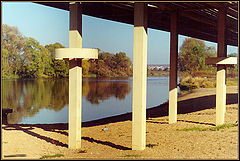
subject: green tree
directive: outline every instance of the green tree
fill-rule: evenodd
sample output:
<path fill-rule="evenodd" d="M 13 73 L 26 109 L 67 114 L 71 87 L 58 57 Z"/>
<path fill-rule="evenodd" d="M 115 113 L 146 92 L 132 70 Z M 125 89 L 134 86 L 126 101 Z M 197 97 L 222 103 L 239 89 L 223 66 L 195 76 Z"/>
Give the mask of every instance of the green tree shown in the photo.
<path fill-rule="evenodd" d="M 90 64 L 87 59 L 83 59 L 82 62 L 82 71 L 83 75 L 88 75 L 89 74 Z"/>
<path fill-rule="evenodd" d="M 2 41 L 1 45 L 2 49 L 2 57 L 1 55 L 2 61 L 1 59 L 2 67 L 2 72 L 4 77 L 15 77 L 21 72 L 21 68 L 22 62 L 21 56 L 23 52 L 25 44 L 25 39 L 19 31 L 17 27 L 6 25 L 8 24 L 3 24 L 2 27 Z"/>
<path fill-rule="evenodd" d="M 204 42 L 204 41 L 198 39 L 192 38 L 186 38 L 183 42 L 183 43 L 180 49 L 179 56 L 179 67 L 180 71 L 185 71 L 191 73 L 202 70 L 205 70 L 209 68 L 206 64 L 205 66 L 205 59 L 208 57 L 212 57 L 216 55 L 216 51 L 214 47 L 207 47 Z"/>
<path fill-rule="evenodd" d="M 230 57 L 237 57 L 237 53 L 231 53 L 227 55 Z"/>
<path fill-rule="evenodd" d="M 106 52 L 101 52 L 103 53 L 99 53 L 98 60 L 96 61 L 88 61 L 90 62 L 90 66 L 89 70 L 91 73 L 95 73 L 98 77 L 127 77 L 132 75 L 132 71 L 131 67 L 132 63 L 129 57 L 126 56 L 126 53 L 122 52 L 116 53 L 117 54 L 113 54 Z"/>
<path fill-rule="evenodd" d="M 45 77 L 47 76 L 49 72 L 47 71 L 51 68 L 50 65 L 51 61 L 48 50 L 43 46 L 36 40 L 30 37 L 31 38 L 26 38 L 26 45 L 24 49 L 24 55 L 23 53 L 24 58 L 23 63 L 23 70 L 22 75 L 23 77 L 34 78 L 41 77 Z"/>
<path fill-rule="evenodd" d="M 63 48 L 65 47 L 61 44 L 57 42 L 57 43 L 46 45 L 45 48 L 48 49 L 48 50 L 50 54 L 51 60 L 51 69 L 49 71 L 49 76 L 54 77 L 67 77 L 69 70 L 69 61 L 61 60 L 56 60 L 54 57 L 55 49 L 59 48 Z"/>
<path fill-rule="evenodd" d="M 9 54 L 7 49 L 2 48 L 1 64 L 1 73 L 3 78 L 9 77 L 10 71 L 11 71 L 10 66 L 8 63 L 8 56 Z"/>
<path fill-rule="evenodd" d="M 116 54 L 115 57 L 115 61 L 117 64 L 116 68 L 117 70 L 122 72 L 125 73 L 126 76 L 130 76 L 131 75 L 131 71 L 130 67 L 132 64 L 132 63 L 129 57 L 126 56 L 126 53 L 122 52 L 120 52 Z"/>

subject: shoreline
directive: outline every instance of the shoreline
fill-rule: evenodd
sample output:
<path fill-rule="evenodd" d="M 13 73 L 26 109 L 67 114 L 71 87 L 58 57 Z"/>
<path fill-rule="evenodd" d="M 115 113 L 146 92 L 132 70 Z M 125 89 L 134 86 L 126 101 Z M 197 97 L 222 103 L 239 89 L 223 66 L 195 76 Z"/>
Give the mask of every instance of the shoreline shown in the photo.
<path fill-rule="evenodd" d="M 131 113 L 124 114 L 82 123 L 82 148 L 76 150 L 67 148 L 68 144 L 68 123 L 56 124 L 18 124 L 2 125 L 2 157 L 7 156 L 3 159 L 38 159 L 44 156 L 48 159 L 54 158 L 58 159 L 235 159 L 239 158 L 238 151 L 238 126 L 235 126 L 238 119 L 238 90 L 236 86 L 227 87 L 227 107 L 225 119 L 226 125 L 234 125 L 217 130 L 215 124 L 215 103 L 214 98 L 215 89 L 200 89 L 194 90 L 190 93 L 182 95 L 178 98 L 178 122 L 173 124 L 168 124 L 168 103 L 163 104 L 149 109 L 147 109 L 146 130 L 146 149 L 142 151 L 137 151 L 131 150 L 131 130 L 132 124 L 131 117 Z M 24 156 L 7 157 L 20 154 L 26 154 Z M 108 127 L 108 131 L 103 131 L 104 127 Z M 208 130 L 199 131 L 202 129 L 214 129 Z"/>
<path fill-rule="evenodd" d="M 184 114 L 202 110 L 209 108 L 213 108 L 217 105 L 214 101 L 210 102 L 208 102 L 208 106 L 204 106 L 204 104 L 207 100 L 212 99 L 210 100 L 215 100 L 216 96 L 215 95 L 215 88 L 202 88 L 198 89 L 194 89 L 178 95 L 178 109 L 177 113 L 180 114 Z M 132 112 L 126 112 L 128 113 L 119 114 L 112 116 L 102 118 L 94 120 L 82 122 L 82 127 L 86 127 L 102 125 L 112 123 L 123 121 L 131 121 L 132 119 Z M 168 101 L 166 101 L 159 105 L 154 107 L 147 108 L 146 111 L 146 119 L 157 117 L 161 117 L 168 116 Z M 227 94 L 228 100 L 230 99 L 233 101 L 228 101 L 227 104 L 235 104 L 237 103 L 237 99 L 233 99 L 234 96 L 236 92 L 236 86 L 227 86 Z M 199 91 L 205 91 L 203 90 L 207 90 L 211 91 L 211 94 L 207 94 L 207 98 L 205 93 L 199 95 L 198 99 L 200 99 L 200 101 L 193 99 L 192 98 L 191 100 L 183 98 L 187 95 L 196 94 L 198 90 Z M 19 123 L 21 124 L 11 124 L 14 125 L 19 125 L 23 126 L 34 125 L 68 125 L 68 123 L 53 123 L 33 124 L 23 124 Z M 188 108 L 189 106 L 188 102 L 192 102 L 189 105 L 195 108 Z M 200 105 L 203 105 L 200 107 L 196 107 Z M 199 105 L 199 102 L 203 102 L 201 103 Z"/>

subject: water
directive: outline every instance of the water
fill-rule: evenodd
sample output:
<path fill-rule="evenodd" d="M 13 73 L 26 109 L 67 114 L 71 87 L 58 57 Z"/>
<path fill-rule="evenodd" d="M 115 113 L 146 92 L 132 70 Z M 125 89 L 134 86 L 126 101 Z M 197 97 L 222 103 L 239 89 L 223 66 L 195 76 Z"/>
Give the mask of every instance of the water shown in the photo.
<path fill-rule="evenodd" d="M 54 80 L 50 79 L 37 79 L 33 80 L 2 80 L 2 108 L 13 108 L 13 113 L 8 115 L 8 122 L 14 124 L 36 124 L 59 123 L 68 123 L 68 79 L 58 79 Z M 121 114 L 133 111 L 132 110 L 132 78 L 124 79 L 96 79 L 93 78 L 89 79 L 83 79 L 82 94 L 82 121 L 84 122 Z M 148 77 L 147 82 L 147 108 L 155 107 L 167 101 L 168 99 L 168 87 L 169 77 Z"/>

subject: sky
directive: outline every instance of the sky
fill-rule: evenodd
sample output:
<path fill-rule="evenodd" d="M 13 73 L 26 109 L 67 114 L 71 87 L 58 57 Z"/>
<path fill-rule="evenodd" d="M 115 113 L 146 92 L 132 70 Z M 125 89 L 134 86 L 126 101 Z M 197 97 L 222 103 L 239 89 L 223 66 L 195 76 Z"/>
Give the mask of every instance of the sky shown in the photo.
<path fill-rule="evenodd" d="M 63 46 L 68 47 L 69 35 L 69 12 L 67 11 L 29 2 L 2 2 L 2 24 L 7 24 L 11 26 L 16 26 L 24 36 L 31 37 L 39 41 L 41 45 L 52 44 L 58 42 L 62 44 Z M 91 16 L 83 15 L 82 18 L 82 26 L 83 48 L 98 48 L 106 52 L 114 54 L 120 52 L 125 52 L 128 57 L 133 61 L 133 25 L 126 24 L 113 21 L 96 18 Z M 147 45 L 148 47 L 147 64 L 170 64 L 170 33 L 163 31 L 148 28 L 148 40 Z M 227 46 L 228 54 L 233 53 L 238 53 L 238 47 L 231 46 Z M 179 49 L 186 37 L 179 34 Z M 214 46 L 217 50 L 217 44 L 211 42 L 205 41 L 207 46 Z"/>

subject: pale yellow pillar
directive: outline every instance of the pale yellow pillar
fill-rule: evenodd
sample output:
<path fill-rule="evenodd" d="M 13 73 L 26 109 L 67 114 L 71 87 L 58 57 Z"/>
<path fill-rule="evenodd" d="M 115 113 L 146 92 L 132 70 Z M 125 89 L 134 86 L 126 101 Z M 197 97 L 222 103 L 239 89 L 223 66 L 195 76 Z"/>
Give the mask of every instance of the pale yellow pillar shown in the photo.
<path fill-rule="evenodd" d="M 81 59 L 71 59 L 69 63 L 69 129 L 68 142 L 69 148 L 74 148 L 72 149 L 81 148 L 81 124 L 82 118 L 81 120 L 82 100 L 81 102 L 82 96 L 82 74 Z M 70 12 L 70 21 L 69 42 L 69 48 L 82 48 L 82 19 L 81 4 L 79 3 L 71 3 L 69 4 Z"/>
<path fill-rule="evenodd" d="M 216 125 L 220 125 L 224 124 L 224 119 L 226 108 L 226 86 L 225 82 L 226 72 L 225 74 L 226 67 L 223 65 L 217 65 L 216 92 Z M 220 57 L 226 57 L 227 55 L 227 47 L 225 42 L 226 38 L 226 9 L 224 8 L 220 8 L 218 14 L 218 45 L 217 56 Z"/>
<path fill-rule="evenodd" d="M 173 12 L 171 15 L 170 32 L 170 67 L 169 86 L 169 124 L 178 122 L 177 121 L 177 68 L 178 50 L 178 40 L 177 25 L 177 21 L 178 15 L 177 17 L 177 12 Z"/>
<path fill-rule="evenodd" d="M 133 86 L 132 109 L 132 150 L 141 150 L 145 149 L 146 143 L 146 92 L 147 70 L 147 4 L 143 3 L 135 3 L 134 6 L 134 26 L 133 61 Z"/>
<path fill-rule="evenodd" d="M 220 125 L 224 124 L 224 119 L 226 108 L 226 92 L 225 75 L 225 70 L 223 67 L 222 69 L 218 69 L 217 73 L 217 77 L 216 92 L 216 125 Z"/>

